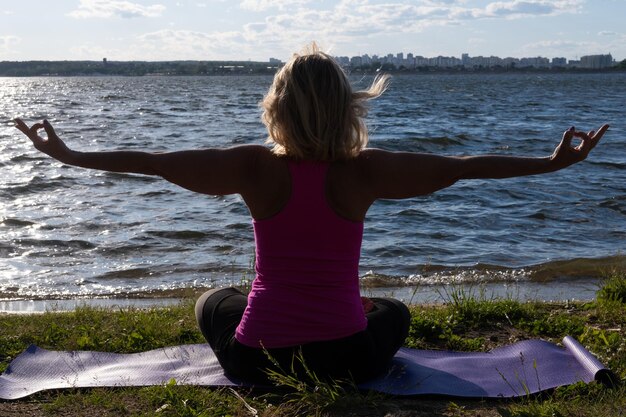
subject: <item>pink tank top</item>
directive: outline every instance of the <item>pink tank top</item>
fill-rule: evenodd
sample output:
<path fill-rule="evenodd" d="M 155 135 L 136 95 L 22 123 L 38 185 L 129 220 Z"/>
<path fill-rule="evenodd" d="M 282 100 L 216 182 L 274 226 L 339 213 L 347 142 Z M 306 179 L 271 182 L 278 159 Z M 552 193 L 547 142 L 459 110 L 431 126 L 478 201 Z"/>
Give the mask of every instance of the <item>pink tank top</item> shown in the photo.
<path fill-rule="evenodd" d="M 329 206 L 326 200 L 325 184 L 329 163 L 304 161 L 296 162 L 289 161 L 291 179 L 291 196 L 283 209 L 271 218 L 253 221 L 256 246 L 256 275 L 241 322 L 236 330 L 235 337 L 242 344 L 254 347 L 276 348 L 294 346 L 316 341 L 331 340 L 349 336 L 365 329 L 367 324 L 360 296 L 358 270 L 363 231 L 363 222 L 355 222 L 339 217 Z"/>

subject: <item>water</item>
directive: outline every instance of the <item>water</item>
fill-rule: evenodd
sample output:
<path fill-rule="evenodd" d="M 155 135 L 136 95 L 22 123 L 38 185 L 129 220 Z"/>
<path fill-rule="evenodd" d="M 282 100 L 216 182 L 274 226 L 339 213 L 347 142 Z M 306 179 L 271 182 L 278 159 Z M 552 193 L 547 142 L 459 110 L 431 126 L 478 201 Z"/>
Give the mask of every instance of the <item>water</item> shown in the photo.
<path fill-rule="evenodd" d="M 12 127 L 11 119 L 18 116 L 30 123 L 47 117 L 69 145 L 79 150 L 105 150 L 122 149 L 162 151 L 264 142 L 265 132 L 257 105 L 272 81 L 268 76 L 225 77 L 61 78 L 0 78 L 0 299 L 16 300 L 119 296 L 150 293 L 174 294 L 182 289 L 228 285 L 251 278 L 254 249 L 248 211 L 239 196 L 203 196 L 186 191 L 157 178 L 92 171 L 65 166 L 34 150 L 27 139 Z M 469 285 L 483 282 L 501 292 L 514 286 L 526 293 L 531 289 L 540 298 L 553 298 L 558 287 L 566 298 L 593 296 L 581 290 L 600 278 L 602 269 L 625 265 L 626 233 L 626 73 L 597 74 L 500 74 L 396 76 L 388 92 L 372 104 L 369 120 L 372 147 L 456 155 L 493 153 L 548 156 L 568 126 L 590 129 L 607 122 L 612 127 L 588 161 L 554 174 L 503 180 L 469 180 L 432 195 L 408 200 L 377 202 L 368 213 L 360 272 L 369 291 L 403 292 L 405 298 L 434 292 L 450 283 Z M 353 80 L 363 87 L 370 79 Z"/>

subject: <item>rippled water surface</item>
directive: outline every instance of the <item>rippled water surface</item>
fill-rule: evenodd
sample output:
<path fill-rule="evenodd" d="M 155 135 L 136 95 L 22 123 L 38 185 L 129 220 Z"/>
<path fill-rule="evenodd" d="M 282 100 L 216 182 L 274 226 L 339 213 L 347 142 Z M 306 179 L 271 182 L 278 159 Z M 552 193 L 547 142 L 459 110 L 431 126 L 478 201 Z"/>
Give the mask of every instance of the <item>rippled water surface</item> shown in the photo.
<path fill-rule="evenodd" d="M 271 83 L 270 76 L 230 77 L 54 78 L 0 78 L 0 297 L 17 298 L 105 295 L 230 284 L 251 277 L 254 248 L 248 211 L 238 196 L 203 196 L 181 189 L 158 178 L 99 172 L 65 166 L 35 151 L 12 126 L 11 119 L 18 116 L 31 122 L 48 117 L 69 145 L 80 150 L 132 149 L 157 151 L 263 142 L 265 134 L 257 104 Z M 568 126 L 590 129 L 608 121 L 612 127 L 589 160 L 567 170 L 543 176 L 491 181 L 465 181 L 431 196 L 402 201 L 378 201 L 367 216 L 361 273 L 370 285 L 424 284 L 485 280 L 491 282 L 561 282 L 595 274 L 604 265 L 625 264 L 626 239 L 626 73 L 607 74 L 501 74 L 396 76 L 389 91 L 372 105 L 369 120 L 372 147 L 457 155 L 488 153 L 548 156 Z M 357 85 L 366 86 L 367 79 L 354 79 Z"/>

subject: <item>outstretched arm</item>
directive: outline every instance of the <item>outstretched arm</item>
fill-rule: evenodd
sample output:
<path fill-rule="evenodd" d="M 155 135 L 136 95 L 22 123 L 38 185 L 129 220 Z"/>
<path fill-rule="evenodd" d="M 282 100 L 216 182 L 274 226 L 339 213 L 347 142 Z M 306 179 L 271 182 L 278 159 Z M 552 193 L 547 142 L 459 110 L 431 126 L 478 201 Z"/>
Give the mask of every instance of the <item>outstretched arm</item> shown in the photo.
<path fill-rule="evenodd" d="M 609 127 L 606 123 L 600 129 L 586 133 L 571 128 L 564 133 L 561 141 L 551 156 L 538 158 L 494 155 L 459 157 L 452 157 L 427 154 L 395 152 L 387 152 L 379 150 L 369 150 L 362 152 L 367 164 L 373 199 L 380 198 L 407 198 L 431 193 L 450 186 L 462 179 L 501 178 L 541 174 L 560 170 L 585 159 L 591 150 L 595 147 Z M 575 137 L 582 141 L 576 146 L 572 146 L 572 141 Z"/>
<path fill-rule="evenodd" d="M 605 124 L 597 131 L 591 131 L 587 133 L 576 131 L 573 127 L 564 132 L 562 140 L 550 157 L 540 158 L 501 156 L 487 156 L 465 157 L 459 179 L 484 178 L 504 178 L 520 176 L 540 174 L 557 171 L 584 160 L 600 140 L 610 125 Z M 574 148 L 571 141 L 576 137 L 582 141 Z"/>
<path fill-rule="evenodd" d="M 254 177 L 253 167 L 261 147 L 245 146 L 220 150 L 216 149 L 196 150 L 161 153 L 153 153 L 134 151 L 90 152 L 80 152 L 72 150 L 61 140 L 49 122 L 37 123 L 30 127 L 20 119 L 15 119 L 16 127 L 32 141 L 36 149 L 66 164 L 86 168 L 116 172 L 133 173 L 160 176 L 173 183 L 190 190 L 206 194 L 221 195 L 245 192 L 251 185 L 249 179 Z M 41 129 L 45 130 L 47 138 L 38 135 Z"/>

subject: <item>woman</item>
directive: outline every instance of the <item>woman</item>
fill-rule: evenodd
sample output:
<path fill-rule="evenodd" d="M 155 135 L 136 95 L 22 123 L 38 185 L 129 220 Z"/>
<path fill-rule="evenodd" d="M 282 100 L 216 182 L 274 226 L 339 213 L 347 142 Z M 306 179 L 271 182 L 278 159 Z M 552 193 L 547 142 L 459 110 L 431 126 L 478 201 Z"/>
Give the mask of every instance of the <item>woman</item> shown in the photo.
<path fill-rule="evenodd" d="M 22 120 L 16 119 L 16 126 L 31 139 L 37 149 L 66 164 L 101 170 L 156 175 L 190 190 L 206 194 L 241 194 L 253 219 L 256 247 L 256 275 L 249 297 L 232 288 L 215 289 L 203 294 L 196 304 L 196 315 L 201 330 L 226 372 L 235 377 L 251 381 L 266 381 L 266 371 L 273 363 L 302 374 L 303 366 L 293 357 L 298 356 L 310 370 L 322 377 L 351 378 L 358 383 L 383 371 L 406 337 L 410 319 L 408 309 L 401 302 L 391 299 L 360 299 L 358 283 L 358 266 L 364 219 L 369 207 L 378 199 L 403 199 L 428 194 L 447 187 L 462 179 L 511 177 L 552 172 L 584 160 L 608 129 L 608 125 L 587 133 L 568 129 L 552 156 L 540 158 L 497 156 L 455 157 L 366 149 L 368 135 L 363 121 L 367 101 L 384 93 L 388 77 L 378 77 L 367 91 L 353 92 L 346 75 L 331 57 L 314 48 L 311 52 L 295 56 L 277 73 L 263 104 L 263 120 L 268 130 L 271 150 L 260 145 L 163 153 L 130 152 L 78 152 L 67 148 L 47 121 L 28 127 Z M 39 137 L 38 131 L 43 128 L 48 138 Z M 576 147 L 571 144 L 573 137 L 581 141 Z"/>

